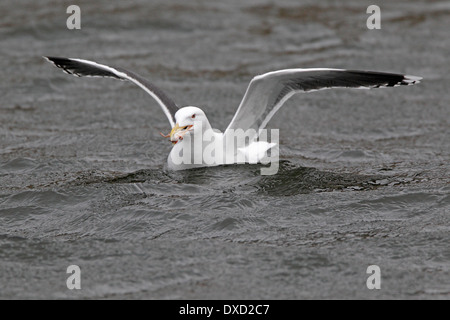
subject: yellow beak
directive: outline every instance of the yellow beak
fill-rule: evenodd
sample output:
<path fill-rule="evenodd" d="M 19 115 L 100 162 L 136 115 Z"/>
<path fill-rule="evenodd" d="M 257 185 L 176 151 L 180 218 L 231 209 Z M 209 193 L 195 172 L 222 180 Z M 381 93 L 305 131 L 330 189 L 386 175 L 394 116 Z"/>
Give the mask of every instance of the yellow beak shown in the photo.
<path fill-rule="evenodd" d="M 170 133 L 170 141 L 171 139 L 172 143 L 175 143 L 179 140 L 175 138 L 175 135 L 181 131 L 181 129 L 178 123 L 176 123 L 176 124 L 172 129 Z"/>
<path fill-rule="evenodd" d="M 190 130 L 193 126 L 194 125 L 189 125 L 184 127 L 180 127 L 178 123 L 172 128 L 170 135 L 170 139 L 173 144 L 176 144 L 178 141 L 183 140 L 183 136 L 190 131 Z"/>

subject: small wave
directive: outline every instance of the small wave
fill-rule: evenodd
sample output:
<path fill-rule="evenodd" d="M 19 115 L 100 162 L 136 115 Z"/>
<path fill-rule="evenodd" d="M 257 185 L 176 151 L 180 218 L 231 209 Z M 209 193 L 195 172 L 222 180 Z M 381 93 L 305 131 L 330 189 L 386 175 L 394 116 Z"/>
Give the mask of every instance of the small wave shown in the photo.
<path fill-rule="evenodd" d="M 5 173 L 24 171 L 32 170 L 38 166 L 38 162 L 36 160 L 29 158 L 16 158 L 9 161 L 2 165 L 0 165 L 0 173 L 4 172 Z"/>

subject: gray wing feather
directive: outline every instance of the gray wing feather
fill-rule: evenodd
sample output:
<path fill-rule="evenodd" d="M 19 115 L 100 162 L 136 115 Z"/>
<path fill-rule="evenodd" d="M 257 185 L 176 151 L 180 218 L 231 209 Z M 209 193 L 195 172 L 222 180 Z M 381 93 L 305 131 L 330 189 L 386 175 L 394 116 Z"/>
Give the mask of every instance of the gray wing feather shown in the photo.
<path fill-rule="evenodd" d="M 332 88 L 371 88 L 392 87 L 404 85 L 411 85 L 419 82 L 423 78 L 411 76 L 389 73 L 367 71 L 334 69 L 290 69 L 277 71 L 264 74 L 253 78 L 249 85 L 242 101 L 233 119 L 225 132 L 225 135 L 233 130 L 241 129 L 245 131 L 253 128 L 256 132 L 264 128 L 272 117 L 291 96 L 299 92 L 307 92 Z"/>
<path fill-rule="evenodd" d="M 52 57 L 43 57 L 65 72 L 80 77 L 107 77 L 125 81 L 130 81 L 142 88 L 156 100 L 163 110 L 167 117 L 172 127 L 175 125 L 175 114 L 178 110 L 177 105 L 160 89 L 142 77 L 132 72 L 122 68 L 114 68 L 91 61 L 79 59 Z"/>

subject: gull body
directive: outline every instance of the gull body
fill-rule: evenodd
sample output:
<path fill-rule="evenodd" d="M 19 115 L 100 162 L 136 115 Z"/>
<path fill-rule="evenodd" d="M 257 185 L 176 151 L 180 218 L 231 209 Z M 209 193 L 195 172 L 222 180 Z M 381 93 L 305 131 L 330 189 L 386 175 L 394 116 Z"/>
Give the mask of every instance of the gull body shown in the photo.
<path fill-rule="evenodd" d="M 247 144 L 243 146 L 235 142 L 227 141 L 225 134 L 213 129 L 206 115 L 200 108 L 193 106 L 189 106 L 179 109 L 175 115 L 175 119 L 176 123 L 170 134 L 170 139 L 174 145 L 168 157 L 168 168 L 174 170 L 183 170 L 198 167 L 215 166 L 229 164 L 236 164 L 240 158 L 242 163 L 259 163 L 266 155 L 267 151 L 276 145 L 275 143 L 269 143 L 265 141 L 251 141 Z M 229 134 L 230 138 L 235 137 Z M 216 152 L 221 152 L 217 156 Z M 187 157 L 184 156 L 187 151 Z"/>

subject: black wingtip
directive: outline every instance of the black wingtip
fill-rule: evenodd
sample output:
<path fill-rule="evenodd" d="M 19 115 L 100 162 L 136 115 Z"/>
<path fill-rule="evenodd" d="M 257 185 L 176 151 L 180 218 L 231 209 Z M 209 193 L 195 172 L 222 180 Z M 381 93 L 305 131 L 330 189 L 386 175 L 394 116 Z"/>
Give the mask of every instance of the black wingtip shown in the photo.
<path fill-rule="evenodd" d="M 403 83 L 402 84 L 408 85 L 412 85 L 420 83 L 423 79 L 423 77 L 410 75 L 404 75 Z"/>
<path fill-rule="evenodd" d="M 51 63 L 60 68 L 62 67 L 62 65 L 70 61 L 70 60 L 71 59 L 58 57 L 42 56 L 45 60 Z"/>
<path fill-rule="evenodd" d="M 46 56 L 42 56 L 42 58 L 48 62 L 49 62 L 53 63 L 52 58 L 53 57 Z"/>
<path fill-rule="evenodd" d="M 51 63 L 58 68 L 62 69 L 62 71 L 70 75 L 75 75 L 73 76 L 81 77 L 83 74 L 79 72 L 79 66 L 74 65 L 74 60 L 69 58 L 57 57 L 43 56 L 44 59 Z"/>
<path fill-rule="evenodd" d="M 62 62 L 67 62 L 71 61 L 71 59 L 63 57 L 56 57 L 46 56 L 42 56 L 44 59 L 48 61 L 57 64 L 55 63 Z"/>
<path fill-rule="evenodd" d="M 42 58 L 50 62 L 52 62 L 56 59 L 58 59 L 57 57 L 43 56 L 42 57 Z"/>

